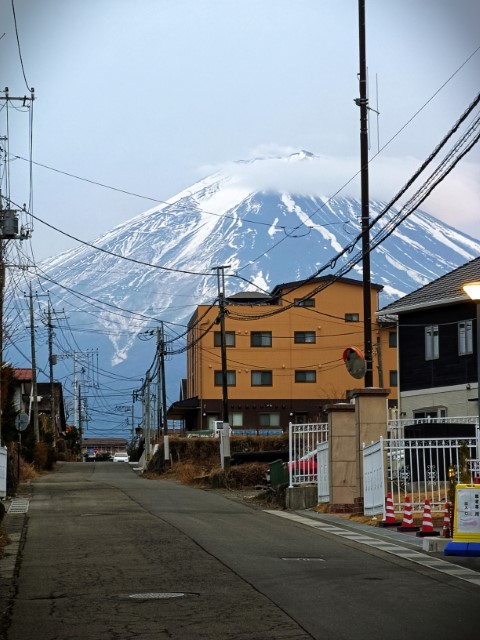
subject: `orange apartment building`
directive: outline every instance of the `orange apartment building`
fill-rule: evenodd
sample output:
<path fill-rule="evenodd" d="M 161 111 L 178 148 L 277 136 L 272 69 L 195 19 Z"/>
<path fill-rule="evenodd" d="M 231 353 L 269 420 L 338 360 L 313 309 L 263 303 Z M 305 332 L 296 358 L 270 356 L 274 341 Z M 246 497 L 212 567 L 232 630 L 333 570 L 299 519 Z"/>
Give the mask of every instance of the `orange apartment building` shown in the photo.
<path fill-rule="evenodd" d="M 334 281 L 333 277 L 327 276 L 303 282 L 293 282 L 277 285 L 269 295 L 255 292 L 242 292 L 226 298 L 225 331 L 229 422 L 233 429 L 287 430 L 289 422 L 316 422 L 326 420 L 325 406 L 333 402 L 345 401 L 348 390 L 363 386 L 363 380 L 356 380 L 348 373 L 343 358 L 344 349 L 354 346 L 363 350 L 363 290 L 361 281 L 344 278 Z M 220 324 L 215 323 L 219 313 L 219 306 L 200 305 L 189 321 L 186 392 L 183 399 L 169 409 L 169 418 L 183 418 L 187 431 L 213 428 L 213 422 L 222 419 L 222 381 Z M 373 385 L 390 388 L 389 406 L 396 406 L 396 382 L 397 370 L 396 326 L 379 326 L 375 315 L 382 286 L 371 284 L 372 310 Z"/>

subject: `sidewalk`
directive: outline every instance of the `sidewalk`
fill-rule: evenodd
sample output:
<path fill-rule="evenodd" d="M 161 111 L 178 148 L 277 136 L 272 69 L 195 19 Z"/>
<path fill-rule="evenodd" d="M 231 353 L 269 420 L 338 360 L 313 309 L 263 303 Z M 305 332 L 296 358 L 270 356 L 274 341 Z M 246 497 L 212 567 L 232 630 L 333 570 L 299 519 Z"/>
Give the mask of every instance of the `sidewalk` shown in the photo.
<path fill-rule="evenodd" d="M 8 537 L 9 542 L 3 549 L 3 554 L 0 560 L 0 602 L 2 602 L 2 608 L 0 612 L 0 623 L 6 610 L 7 610 L 15 593 L 15 581 L 18 569 L 17 564 L 24 538 L 24 533 L 25 527 L 28 517 L 28 505 L 33 493 L 33 488 L 31 484 L 20 484 L 15 498 L 9 498 L 3 502 L 6 510 L 6 514 L 1 524 Z"/>

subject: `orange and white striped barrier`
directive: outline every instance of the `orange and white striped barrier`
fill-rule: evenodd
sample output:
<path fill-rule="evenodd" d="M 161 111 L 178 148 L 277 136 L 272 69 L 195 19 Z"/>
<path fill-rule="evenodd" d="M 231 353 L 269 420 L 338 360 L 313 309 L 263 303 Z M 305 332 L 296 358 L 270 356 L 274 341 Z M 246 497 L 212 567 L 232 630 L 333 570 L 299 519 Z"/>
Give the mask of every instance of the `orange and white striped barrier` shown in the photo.
<path fill-rule="evenodd" d="M 423 518 L 422 526 L 420 531 L 416 535 L 421 537 L 432 536 L 438 536 L 439 532 L 433 530 L 433 524 L 431 514 L 430 503 L 429 499 L 425 499 Z"/>
<path fill-rule="evenodd" d="M 396 526 L 400 524 L 395 518 L 395 514 L 393 501 L 391 493 L 389 491 L 386 498 L 386 506 L 385 519 L 378 524 L 383 527 L 392 526 Z"/>
<path fill-rule="evenodd" d="M 442 533 L 444 538 L 450 538 L 451 536 L 451 526 L 450 511 L 451 507 L 449 502 L 446 502 L 445 505 L 443 525 L 443 531 Z"/>
<path fill-rule="evenodd" d="M 401 526 L 397 527 L 397 531 L 419 531 L 420 527 L 414 525 L 413 521 L 412 508 L 410 497 L 406 496 L 405 500 L 403 521 Z"/>

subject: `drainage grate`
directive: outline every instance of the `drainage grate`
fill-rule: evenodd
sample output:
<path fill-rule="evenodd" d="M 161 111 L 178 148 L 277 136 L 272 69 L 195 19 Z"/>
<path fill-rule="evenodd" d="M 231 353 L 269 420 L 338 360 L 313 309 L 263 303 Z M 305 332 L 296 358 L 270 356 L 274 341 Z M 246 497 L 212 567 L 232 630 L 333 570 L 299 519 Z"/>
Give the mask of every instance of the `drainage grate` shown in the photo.
<path fill-rule="evenodd" d="M 8 510 L 8 514 L 22 514 L 27 513 L 29 506 L 29 499 L 13 499 Z"/>
<path fill-rule="evenodd" d="M 174 598 L 185 597 L 186 593 L 166 592 L 149 592 L 145 593 L 138 593 L 129 595 L 129 599 L 140 599 L 144 600 L 163 599 L 169 599 Z"/>

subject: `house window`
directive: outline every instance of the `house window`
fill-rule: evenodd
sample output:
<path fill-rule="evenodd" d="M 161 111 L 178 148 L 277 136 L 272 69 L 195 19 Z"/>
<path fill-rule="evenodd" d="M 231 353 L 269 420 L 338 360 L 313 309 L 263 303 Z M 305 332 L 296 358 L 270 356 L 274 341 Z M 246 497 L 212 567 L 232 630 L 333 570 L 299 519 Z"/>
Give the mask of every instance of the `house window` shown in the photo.
<path fill-rule="evenodd" d="M 225 343 L 226 347 L 235 347 L 235 332 L 228 331 L 224 333 L 225 337 Z M 221 347 L 221 331 L 214 331 L 214 347 Z"/>
<path fill-rule="evenodd" d="M 464 355 L 473 353 L 473 337 L 472 320 L 469 320 L 458 323 L 458 351 L 459 355 Z"/>
<path fill-rule="evenodd" d="M 312 344 L 316 343 L 316 335 L 314 331 L 294 331 L 294 343 L 299 344 Z"/>
<path fill-rule="evenodd" d="M 425 327 L 425 359 L 428 360 L 439 359 L 439 330 L 438 325 L 430 325 Z"/>
<path fill-rule="evenodd" d="M 227 370 L 226 375 L 227 373 L 227 386 L 236 386 L 236 371 L 232 370 Z M 222 370 L 218 370 L 214 372 L 214 382 L 215 386 L 223 386 L 222 377 Z"/>
<path fill-rule="evenodd" d="M 294 301 L 294 306 L 301 307 L 311 307 L 309 308 L 315 307 L 315 299 L 313 298 L 304 299 L 300 298 L 295 298 Z"/>
<path fill-rule="evenodd" d="M 305 413 L 295 413 L 292 422 L 295 424 L 307 424 L 308 422 L 308 415 Z"/>
<path fill-rule="evenodd" d="M 397 348 L 397 332 L 395 331 L 390 331 L 389 334 L 389 342 L 388 346 L 391 348 Z"/>
<path fill-rule="evenodd" d="M 229 413 L 229 423 L 232 428 L 235 427 L 243 427 L 243 413 L 239 412 L 233 412 Z"/>
<path fill-rule="evenodd" d="M 272 347 L 272 332 L 251 332 L 251 347 Z"/>
<path fill-rule="evenodd" d="M 359 322 L 360 318 L 358 313 L 346 313 L 345 316 L 345 322 Z"/>
<path fill-rule="evenodd" d="M 447 411 L 445 407 L 439 407 L 435 408 L 431 408 L 412 412 L 415 420 L 428 420 L 438 418 L 443 418 L 447 417 Z"/>
<path fill-rule="evenodd" d="M 261 371 L 251 371 L 251 386 L 272 386 L 272 370 L 265 370 Z"/>
<path fill-rule="evenodd" d="M 389 375 L 389 386 L 392 387 L 397 387 L 398 385 L 398 375 L 397 370 L 390 370 Z"/>
<path fill-rule="evenodd" d="M 259 416 L 259 427 L 280 427 L 280 413 L 260 413 Z"/>
<path fill-rule="evenodd" d="M 316 370 L 295 370 L 295 383 L 316 383 Z"/>

